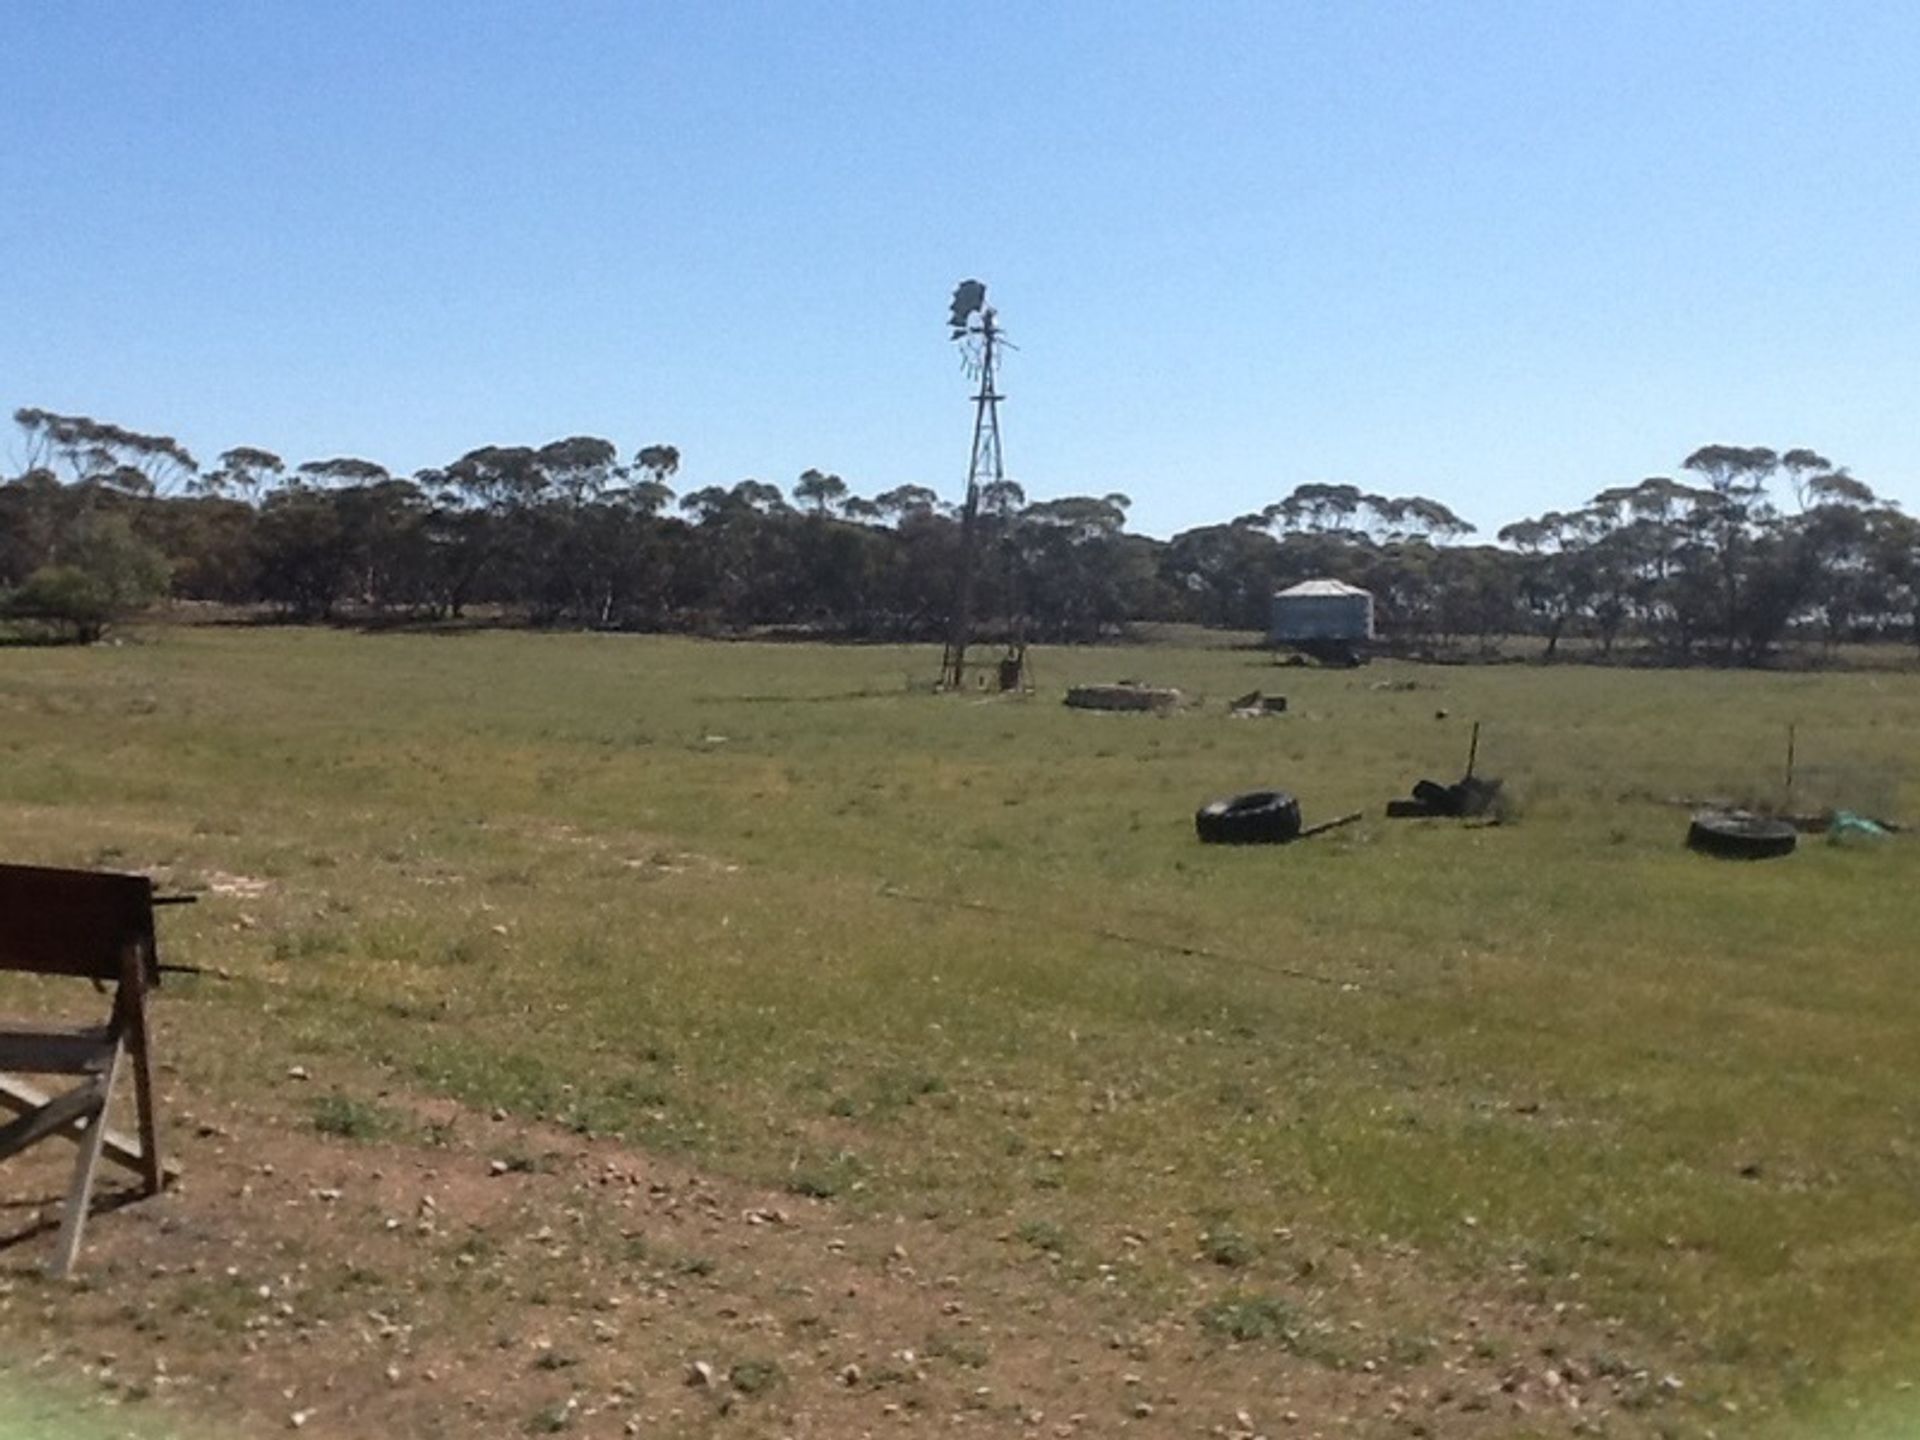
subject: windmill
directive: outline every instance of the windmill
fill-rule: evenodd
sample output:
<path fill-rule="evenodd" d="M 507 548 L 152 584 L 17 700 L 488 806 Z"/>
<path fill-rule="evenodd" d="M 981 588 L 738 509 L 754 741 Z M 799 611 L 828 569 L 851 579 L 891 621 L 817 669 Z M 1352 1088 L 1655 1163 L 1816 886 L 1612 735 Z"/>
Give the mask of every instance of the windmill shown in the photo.
<path fill-rule="evenodd" d="M 976 279 L 963 280 L 954 291 L 949 322 L 952 339 L 960 346 L 965 370 L 978 381 L 967 484 L 961 516 L 960 558 L 943 659 L 940 686 L 951 691 L 964 687 L 967 651 L 971 641 L 972 607 L 978 533 L 978 515 L 982 486 L 1005 481 L 999 422 L 996 376 L 999 349 L 1007 343 L 999 329 L 996 311 L 986 303 L 986 285 Z M 1024 681 L 1024 646 L 1016 644 L 1000 664 L 1000 688 L 1019 689 Z"/>

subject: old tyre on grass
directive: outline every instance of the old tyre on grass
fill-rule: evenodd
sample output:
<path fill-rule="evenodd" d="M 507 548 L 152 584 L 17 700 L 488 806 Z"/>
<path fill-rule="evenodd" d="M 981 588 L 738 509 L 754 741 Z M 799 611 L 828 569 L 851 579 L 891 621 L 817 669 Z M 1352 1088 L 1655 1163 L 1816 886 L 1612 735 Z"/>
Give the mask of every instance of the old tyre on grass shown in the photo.
<path fill-rule="evenodd" d="M 1694 851 L 1723 858 L 1744 859 L 1772 858 L 1792 853 L 1797 845 L 1797 832 L 1789 822 L 1738 813 L 1709 811 L 1693 815 L 1686 843 Z"/>
<path fill-rule="evenodd" d="M 1263 789 L 1213 801 L 1196 812 L 1195 823 L 1198 836 L 1203 843 L 1232 844 L 1282 843 L 1295 839 L 1302 829 L 1298 801 L 1287 792 Z"/>

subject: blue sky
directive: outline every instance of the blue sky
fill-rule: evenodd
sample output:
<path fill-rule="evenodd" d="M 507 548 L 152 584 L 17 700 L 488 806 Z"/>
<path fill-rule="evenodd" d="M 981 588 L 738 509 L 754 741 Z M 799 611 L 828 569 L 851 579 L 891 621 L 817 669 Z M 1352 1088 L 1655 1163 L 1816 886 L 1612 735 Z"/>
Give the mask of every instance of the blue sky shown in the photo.
<path fill-rule="evenodd" d="M 202 455 L 254 443 L 296 460 L 349 452 L 410 472 L 483 443 L 537 443 L 575 432 L 682 447 L 682 488 L 833 469 L 863 494 L 912 481 L 955 495 L 964 478 L 968 390 L 941 323 L 955 281 L 983 277 L 1021 349 L 1005 374 L 1008 470 L 1035 495 L 1124 490 L 1137 527 L 1157 535 L 1253 510 L 1309 479 L 1439 497 L 1485 529 L 1660 472 L 1703 442 L 1814 446 L 1908 506 L 1920 505 L 1920 331 L 1920 5 L 1827 3 L 1117 3 L 197 5 L 129 2 L 0 8 L 9 92 L 0 113 L 0 403 L 77 411 L 176 434 Z"/>

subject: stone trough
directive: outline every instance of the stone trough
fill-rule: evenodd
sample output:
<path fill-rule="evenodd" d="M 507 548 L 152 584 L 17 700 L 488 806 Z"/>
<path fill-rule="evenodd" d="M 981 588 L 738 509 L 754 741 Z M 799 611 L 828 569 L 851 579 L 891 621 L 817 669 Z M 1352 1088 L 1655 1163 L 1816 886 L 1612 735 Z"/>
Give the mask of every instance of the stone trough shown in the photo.
<path fill-rule="evenodd" d="M 1137 682 L 1124 681 L 1115 684 L 1073 686 L 1066 693 L 1065 704 L 1071 708 L 1126 712 L 1166 712 L 1177 708 L 1182 701 L 1182 693 L 1176 688 L 1148 686 Z"/>

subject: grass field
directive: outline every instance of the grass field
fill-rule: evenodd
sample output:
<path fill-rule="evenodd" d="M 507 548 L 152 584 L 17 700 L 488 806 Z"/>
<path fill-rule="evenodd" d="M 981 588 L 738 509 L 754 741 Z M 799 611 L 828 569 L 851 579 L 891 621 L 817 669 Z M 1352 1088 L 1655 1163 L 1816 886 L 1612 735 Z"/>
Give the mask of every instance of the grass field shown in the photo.
<path fill-rule="evenodd" d="M 208 898 L 165 919 L 168 958 L 223 969 L 231 979 L 170 981 L 161 1005 L 183 1092 L 245 1101 L 301 1063 L 317 1074 L 315 1121 L 334 1136 L 393 1134 L 415 1123 L 375 1083 L 545 1119 L 866 1216 L 906 1216 L 1000 1247 L 1103 1316 L 1184 1316 L 1256 1353 L 1263 1330 L 1330 1368 L 1359 1364 L 1358 1332 L 1411 1364 L 1471 1321 L 1492 1349 L 1505 1306 L 1565 1313 L 1592 1368 L 1641 1378 L 1646 1433 L 1874 1433 L 1920 1367 L 1920 902 L 1912 840 L 1845 849 L 1811 838 L 1791 860 L 1742 866 L 1686 853 L 1684 795 L 1780 799 L 1787 725 L 1797 726 L 1798 802 L 1920 811 L 1920 674 L 1807 675 L 1378 665 L 1349 673 L 1278 669 L 1256 652 L 1191 645 L 1040 653 L 1041 696 L 1023 701 L 924 694 L 935 657 L 923 651 L 492 633 L 442 637 L 182 628 L 147 632 L 116 648 L 0 651 L 0 830 L 7 859 L 154 870 Z M 1295 790 L 1310 821 L 1364 807 L 1367 821 L 1284 850 L 1199 848 L 1190 816 L 1205 798 L 1271 783 Z M 1418 777 L 1454 778 L 1479 718 L 1481 770 L 1507 777 L 1516 813 L 1497 828 L 1377 818 Z M 1200 704 L 1168 718 L 1073 713 L 1056 702 L 1064 684 L 1129 675 L 1180 686 Z M 1284 718 L 1231 720 L 1225 698 L 1258 687 L 1289 696 Z"/>

